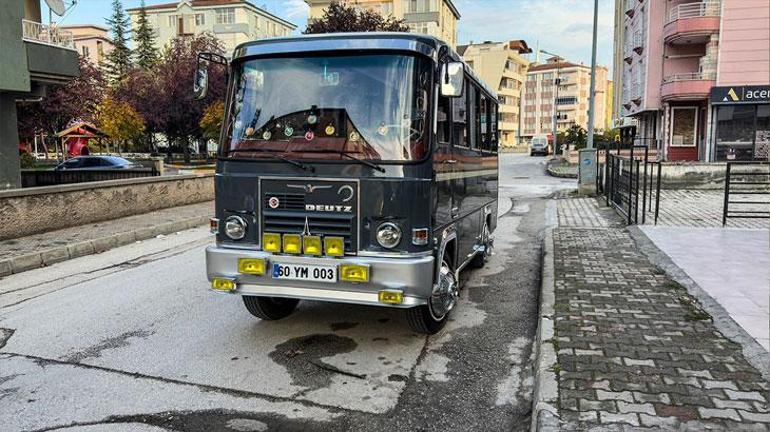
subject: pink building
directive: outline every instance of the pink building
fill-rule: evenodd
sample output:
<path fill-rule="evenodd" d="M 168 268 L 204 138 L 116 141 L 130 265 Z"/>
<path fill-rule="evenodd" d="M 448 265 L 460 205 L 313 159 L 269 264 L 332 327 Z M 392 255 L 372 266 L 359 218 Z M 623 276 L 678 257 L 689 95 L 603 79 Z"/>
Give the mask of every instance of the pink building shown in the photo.
<path fill-rule="evenodd" d="M 617 24 L 615 53 L 616 58 L 614 74 L 620 95 L 615 110 L 618 124 L 636 128 L 637 143 L 660 148 L 666 160 L 702 160 L 767 160 L 770 143 L 770 0 L 617 0 L 616 5 Z M 631 122 L 618 120 L 633 118 Z"/>

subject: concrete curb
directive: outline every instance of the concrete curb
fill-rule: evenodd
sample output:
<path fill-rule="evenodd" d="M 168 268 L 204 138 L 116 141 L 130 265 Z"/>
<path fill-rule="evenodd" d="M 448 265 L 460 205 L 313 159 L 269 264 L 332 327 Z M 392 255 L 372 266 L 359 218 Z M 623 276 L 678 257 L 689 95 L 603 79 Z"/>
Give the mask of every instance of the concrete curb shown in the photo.
<path fill-rule="evenodd" d="M 554 166 L 558 164 L 559 166 L 562 162 L 562 160 L 558 158 L 551 158 L 546 164 L 546 171 L 548 175 L 553 177 L 560 178 L 569 178 L 578 179 L 578 173 L 571 174 L 573 173 L 560 173 L 553 169 Z"/>
<path fill-rule="evenodd" d="M 104 251 L 139 241 L 196 227 L 207 223 L 210 217 L 206 215 L 186 218 L 180 220 L 118 233 L 112 235 L 48 249 L 30 254 L 18 256 L 8 259 L 0 260 L 0 277 L 16 274 L 68 260 Z"/>
<path fill-rule="evenodd" d="M 726 337 L 742 346 L 743 355 L 749 363 L 760 371 L 764 378 L 770 381 L 770 357 L 763 347 L 732 319 L 727 311 L 712 297 L 691 278 L 651 241 L 643 231 L 636 226 L 629 226 L 628 231 L 641 251 L 647 256 L 651 263 L 664 270 L 669 277 L 686 288 L 689 294 L 695 297 L 700 303 L 705 311 L 712 316 L 715 327 Z"/>
<path fill-rule="evenodd" d="M 539 319 L 536 338 L 537 358 L 536 356 L 531 430 L 535 432 L 552 431 L 559 431 L 558 396 L 558 385 L 555 367 L 557 363 L 557 357 L 553 342 L 555 313 L 554 307 L 555 299 L 553 228 L 549 226 L 545 232 L 543 246 Z"/>

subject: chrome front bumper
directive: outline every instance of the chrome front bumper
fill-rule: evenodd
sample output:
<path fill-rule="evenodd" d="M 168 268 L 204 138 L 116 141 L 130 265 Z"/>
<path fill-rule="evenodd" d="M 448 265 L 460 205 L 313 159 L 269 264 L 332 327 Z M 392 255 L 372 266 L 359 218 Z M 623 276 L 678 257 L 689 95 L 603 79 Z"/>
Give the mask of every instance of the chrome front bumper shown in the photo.
<path fill-rule="evenodd" d="M 266 252 L 222 247 L 218 245 L 213 245 L 206 248 L 206 266 L 208 279 L 219 278 L 233 279 L 236 283 L 236 288 L 231 293 L 246 295 L 281 297 L 404 308 L 423 305 L 431 295 L 435 270 L 433 256 L 388 257 L 352 256 L 340 258 L 276 255 Z M 369 283 L 358 283 L 339 281 L 335 283 L 330 283 L 273 279 L 268 272 L 263 277 L 238 273 L 238 258 L 261 258 L 268 260 L 268 270 L 271 263 L 317 265 L 339 265 L 345 263 L 366 265 L 370 267 Z M 403 292 L 403 302 L 397 305 L 380 303 L 377 296 L 380 290 L 398 290 Z"/>

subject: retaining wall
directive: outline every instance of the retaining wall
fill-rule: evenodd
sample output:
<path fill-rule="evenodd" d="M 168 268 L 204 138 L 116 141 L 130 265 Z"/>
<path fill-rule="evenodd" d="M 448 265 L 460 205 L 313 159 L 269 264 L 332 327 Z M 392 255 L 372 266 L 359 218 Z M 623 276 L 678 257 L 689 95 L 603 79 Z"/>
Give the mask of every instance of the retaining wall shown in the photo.
<path fill-rule="evenodd" d="M 141 214 L 160 209 L 212 200 L 214 196 L 213 174 L 193 174 L 184 175 L 103 181 L 0 191 L 0 240 L 21 237 L 27 235 L 127 216 Z"/>

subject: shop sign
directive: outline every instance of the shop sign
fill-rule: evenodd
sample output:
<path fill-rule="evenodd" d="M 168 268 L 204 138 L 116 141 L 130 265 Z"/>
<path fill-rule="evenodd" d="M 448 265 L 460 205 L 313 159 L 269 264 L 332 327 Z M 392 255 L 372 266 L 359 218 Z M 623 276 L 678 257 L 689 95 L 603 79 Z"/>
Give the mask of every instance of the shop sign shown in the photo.
<path fill-rule="evenodd" d="M 770 103 L 770 86 L 730 86 L 728 87 L 713 87 L 711 91 L 711 105 L 734 104 L 751 104 Z"/>

